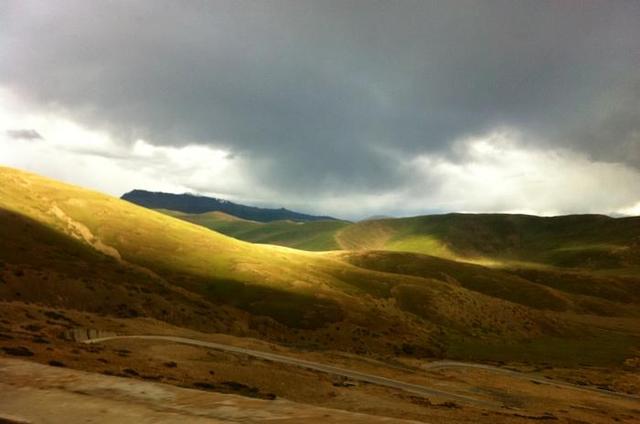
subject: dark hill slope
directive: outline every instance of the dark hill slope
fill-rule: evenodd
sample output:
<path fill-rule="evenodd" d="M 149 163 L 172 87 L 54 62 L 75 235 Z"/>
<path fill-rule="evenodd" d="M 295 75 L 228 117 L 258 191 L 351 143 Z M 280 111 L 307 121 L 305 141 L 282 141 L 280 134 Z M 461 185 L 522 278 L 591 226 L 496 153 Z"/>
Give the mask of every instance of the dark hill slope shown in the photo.
<path fill-rule="evenodd" d="M 241 218 L 254 221 L 265 222 L 280 220 L 308 221 L 329 220 L 335 219 L 327 216 L 317 216 L 300 213 L 281 208 L 275 209 L 261 208 L 234 203 L 223 199 L 187 194 L 177 194 L 139 190 L 134 190 L 124 194 L 121 198 L 135 204 L 152 209 L 165 209 L 188 213 L 201 213 L 219 211 Z"/>

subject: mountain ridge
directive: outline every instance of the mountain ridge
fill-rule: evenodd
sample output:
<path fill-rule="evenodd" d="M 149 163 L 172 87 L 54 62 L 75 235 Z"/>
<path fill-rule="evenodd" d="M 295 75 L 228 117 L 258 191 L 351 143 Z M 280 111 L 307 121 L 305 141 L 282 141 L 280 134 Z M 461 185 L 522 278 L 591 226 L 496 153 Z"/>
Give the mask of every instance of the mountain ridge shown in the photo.
<path fill-rule="evenodd" d="M 243 219 L 261 222 L 268 222 L 280 220 L 307 221 L 332 221 L 338 219 L 328 216 L 319 216 L 297 212 L 283 208 L 263 208 L 236 203 L 223 199 L 186 193 L 180 194 L 135 189 L 123 194 L 120 198 L 135 204 L 152 209 L 166 209 L 179 212 L 190 213 L 201 213 L 219 211 Z"/>

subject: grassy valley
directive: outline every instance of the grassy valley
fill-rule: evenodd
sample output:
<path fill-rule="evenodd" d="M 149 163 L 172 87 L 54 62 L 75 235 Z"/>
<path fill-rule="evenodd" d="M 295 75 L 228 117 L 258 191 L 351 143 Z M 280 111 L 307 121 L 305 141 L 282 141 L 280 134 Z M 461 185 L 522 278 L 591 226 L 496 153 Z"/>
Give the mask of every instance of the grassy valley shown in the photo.
<path fill-rule="evenodd" d="M 598 277 L 583 273 L 565 275 L 553 270 L 506 269 L 500 270 L 430 256 L 379 251 L 313 253 L 276 246 L 248 243 L 120 200 L 5 167 L 1 170 L 0 206 L 3 210 L 3 281 L 0 293 L 4 299 L 44 302 L 53 305 L 151 317 L 199 329 L 223 328 L 227 331 L 247 331 L 255 336 L 318 348 L 332 347 L 360 353 L 383 354 L 404 351 L 419 355 L 447 356 L 453 345 L 471 336 L 478 344 L 507 341 L 511 344 L 528 343 L 546 337 L 583 340 L 583 331 L 593 335 L 594 348 L 599 348 L 598 337 L 612 337 L 608 330 L 595 330 L 569 315 L 613 317 L 634 321 L 640 316 L 637 279 L 630 277 Z M 629 346 L 619 352 L 614 362 L 631 355 L 637 334 L 628 334 Z M 236 226 L 239 220 L 219 215 L 209 217 Z M 363 224 L 379 226 L 377 221 Z"/>
<path fill-rule="evenodd" d="M 316 221 L 297 221 L 285 220 L 265 222 L 250 221 L 217 211 L 194 214 L 190 214 L 163 209 L 158 210 L 169 215 L 213 230 L 238 239 L 254 243 L 273 244 L 311 251 L 324 251 L 341 249 L 335 237 L 336 233 L 350 224 L 349 222 L 336 220 Z"/>

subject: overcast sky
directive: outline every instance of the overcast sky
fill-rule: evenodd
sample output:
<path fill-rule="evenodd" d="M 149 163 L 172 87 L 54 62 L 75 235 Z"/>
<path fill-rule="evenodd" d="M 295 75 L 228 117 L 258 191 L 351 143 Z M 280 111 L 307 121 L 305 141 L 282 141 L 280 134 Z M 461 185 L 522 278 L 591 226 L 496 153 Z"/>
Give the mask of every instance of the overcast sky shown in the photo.
<path fill-rule="evenodd" d="M 640 214 L 640 1 L 409 1 L 342 0 L 242 1 L 56 1 L 0 0 L 0 162 L 117 195 L 135 188 L 163 191 L 203 193 L 250 203 L 353 218 L 384 214 L 397 216 L 450 211 L 490 212 Z"/>

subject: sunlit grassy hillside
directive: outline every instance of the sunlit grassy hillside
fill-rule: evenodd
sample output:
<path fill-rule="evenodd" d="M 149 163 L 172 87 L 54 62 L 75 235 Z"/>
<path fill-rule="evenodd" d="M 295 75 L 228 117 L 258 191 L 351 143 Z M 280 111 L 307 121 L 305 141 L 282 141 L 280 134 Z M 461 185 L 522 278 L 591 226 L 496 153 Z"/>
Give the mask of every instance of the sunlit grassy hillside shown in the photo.
<path fill-rule="evenodd" d="M 281 247 L 243 242 L 165 214 L 139 207 L 118 199 L 17 170 L 0 167 L 0 300 L 31 302 L 120 316 L 147 316 L 186 327 L 245 335 L 316 349 L 340 349 L 364 354 L 385 355 L 392 354 L 462 358 L 599 363 L 620 363 L 637 348 L 640 311 L 637 280 L 632 277 L 597 277 L 584 273 L 563 274 L 542 269 L 526 270 L 498 270 L 423 255 L 365 251 L 314 253 Z M 526 348 L 538 344 L 552 346 L 546 350 Z"/>
<path fill-rule="evenodd" d="M 220 212 L 210 212 L 199 214 L 188 214 L 166 210 L 158 210 L 164 213 L 208 228 L 241 240 L 257 243 L 273 244 L 311 251 L 323 251 L 340 249 L 335 236 L 338 231 L 350 224 L 345 221 L 312 221 L 308 222 L 284 221 L 274 221 L 266 223 L 246 220 Z"/>
<path fill-rule="evenodd" d="M 489 214 L 446 214 L 361 222 L 344 228 L 337 234 L 337 239 L 345 249 L 361 250 L 380 249 L 421 253 L 448 258 L 500 265 L 545 265 L 558 267 L 600 269 L 636 268 L 640 263 L 640 218 L 615 218 L 599 215 L 576 215 L 553 217 L 542 217 L 523 215 Z"/>

